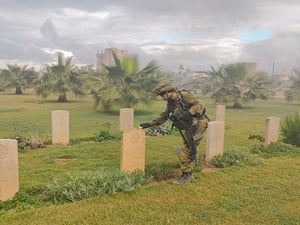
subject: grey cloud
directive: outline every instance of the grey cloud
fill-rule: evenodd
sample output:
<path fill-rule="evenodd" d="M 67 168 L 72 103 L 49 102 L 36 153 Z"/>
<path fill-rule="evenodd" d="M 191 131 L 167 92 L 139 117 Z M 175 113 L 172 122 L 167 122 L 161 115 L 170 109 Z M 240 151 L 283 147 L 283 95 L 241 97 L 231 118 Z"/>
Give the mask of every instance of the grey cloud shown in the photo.
<path fill-rule="evenodd" d="M 278 70 L 295 67 L 300 58 L 299 53 L 299 29 L 300 23 L 295 12 L 300 10 L 299 0 L 257 0 L 249 1 L 231 0 L 223 1 L 213 0 L 209 1 L 199 0 L 163 0 L 142 1 L 138 0 L 103 0 L 99 1 L 63 0 L 42 1 L 30 0 L 0 0 L 0 59 L 14 58 L 23 59 L 32 59 L 46 62 L 51 59 L 51 55 L 44 53 L 43 48 L 61 49 L 72 52 L 77 62 L 90 64 L 96 61 L 95 55 L 97 50 L 109 47 L 118 47 L 138 54 L 142 61 L 146 63 L 154 58 L 164 67 L 169 69 L 176 68 L 181 64 L 192 69 L 198 69 L 209 68 L 209 65 L 217 65 L 237 60 L 247 60 L 256 61 L 261 64 L 261 67 L 269 71 L 273 60 L 277 61 Z M 257 28 L 263 28 L 273 33 L 269 40 L 245 42 L 239 43 L 239 35 L 255 30 Z M 92 14 L 111 10 L 115 10 L 108 19 L 100 18 Z M 222 43 L 223 39 L 230 39 L 238 41 L 234 43 L 226 42 L 224 47 Z M 140 43 L 146 43 L 151 51 L 145 52 L 145 45 Z M 164 44 L 164 48 L 156 47 Z M 276 18 L 280 12 L 280 19 Z"/>
<path fill-rule="evenodd" d="M 47 54 L 39 48 L 39 47 L 29 43 L 22 43 L 5 39 L 0 39 L 0 59 L 19 60 L 30 60 L 35 61 L 39 63 L 43 63 L 44 62 L 52 59 L 52 57 Z"/>
<path fill-rule="evenodd" d="M 57 38 L 59 38 L 55 27 L 51 19 L 47 19 L 42 25 L 40 29 L 41 33 L 45 36 L 44 37 L 52 41 L 55 41 L 59 39 Z"/>

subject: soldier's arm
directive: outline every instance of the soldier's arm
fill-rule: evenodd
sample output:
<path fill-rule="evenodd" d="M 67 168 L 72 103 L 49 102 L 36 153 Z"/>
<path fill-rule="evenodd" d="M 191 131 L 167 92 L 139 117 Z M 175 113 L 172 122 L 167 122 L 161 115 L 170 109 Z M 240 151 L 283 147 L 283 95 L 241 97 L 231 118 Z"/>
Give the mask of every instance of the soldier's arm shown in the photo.
<path fill-rule="evenodd" d="M 164 112 L 160 113 L 158 117 L 151 122 L 152 126 L 155 125 L 160 125 L 167 121 L 169 116 L 167 110 L 167 108 Z"/>

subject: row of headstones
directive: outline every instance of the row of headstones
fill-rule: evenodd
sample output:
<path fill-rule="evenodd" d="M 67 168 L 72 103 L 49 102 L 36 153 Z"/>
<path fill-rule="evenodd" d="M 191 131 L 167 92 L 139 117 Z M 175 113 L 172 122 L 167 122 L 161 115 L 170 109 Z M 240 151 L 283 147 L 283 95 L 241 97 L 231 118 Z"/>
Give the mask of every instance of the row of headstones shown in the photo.
<path fill-rule="evenodd" d="M 121 157 L 120 167 L 121 171 L 126 171 L 131 172 L 137 170 L 145 171 L 145 148 L 146 138 L 145 131 L 142 129 L 134 128 L 134 111 L 130 108 L 120 109 L 120 129 L 122 132 Z M 18 144 L 16 140 L 12 139 L 0 139 L 0 201 L 4 201 L 12 198 L 19 190 L 18 165 Z M 225 105 L 217 105 L 216 110 L 216 120 L 208 123 L 206 143 L 206 161 L 217 155 L 223 155 L 225 120 Z M 52 144 L 58 144 L 65 145 L 69 144 L 69 111 L 58 110 L 52 112 Z M 278 140 L 279 134 L 279 125 L 280 121 L 278 117 L 270 117 L 266 119 L 265 128 L 265 143 L 269 144 Z"/>

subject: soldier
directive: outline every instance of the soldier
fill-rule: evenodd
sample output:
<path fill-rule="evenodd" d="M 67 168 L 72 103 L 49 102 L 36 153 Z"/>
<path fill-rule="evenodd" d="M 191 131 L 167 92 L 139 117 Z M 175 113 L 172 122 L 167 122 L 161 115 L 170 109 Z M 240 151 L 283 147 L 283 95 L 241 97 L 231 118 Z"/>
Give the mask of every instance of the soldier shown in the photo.
<path fill-rule="evenodd" d="M 179 184 L 186 183 L 190 182 L 192 178 L 192 174 L 193 162 L 196 158 L 196 148 L 202 138 L 202 135 L 205 131 L 207 127 L 208 122 L 208 118 L 205 114 L 205 109 L 196 97 L 189 92 L 185 90 L 180 91 L 169 83 L 165 82 L 157 85 L 158 86 L 154 90 L 156 94 L 161 96 L 163 100 L 167 101 L 167 106 L 164 112 L 163 112 L 155 119 L 150 122 L 142 123 L 141 122 L 140 127 L 144 129 L 156 125 L 161 125 L 169 119 L 172 121 L 174 126 L 179 129 L 183 139 L 183 144 L 178 154 L 179 159 L 181 164 L 181 176 L 176 180 L 172 183 Z M 182 129 L 184 132 L 183 134 Z"/>

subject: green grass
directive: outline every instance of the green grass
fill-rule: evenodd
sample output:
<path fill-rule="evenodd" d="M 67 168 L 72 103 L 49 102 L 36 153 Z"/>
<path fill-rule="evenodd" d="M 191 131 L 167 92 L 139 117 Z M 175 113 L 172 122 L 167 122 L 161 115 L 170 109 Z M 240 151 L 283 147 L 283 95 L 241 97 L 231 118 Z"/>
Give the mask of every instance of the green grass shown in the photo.
<path fill-rule="evenodd" d="M 300 223 L 300 152 L 289 155 L 262 159 L 262 163 L 254 166 L 235 166 L 227 168 L 212 170 L 210 174 L 195 168 L 193 183 L 185 185 L 173 185 L 171 181 L 173 177 L 179 174 L 178 160 L 174 150 L 181 145 L 181 137 L 174 135 L 159 137 L 146 137 L 146 169 L 167 179 L 161 179 L 149 183 L 134 191 L 130 192 L 99 196 L 67 204 L 43 206 L 32 208 L 10 210 L 0 214 L 0 224 L 30 224 L 34 225 L 59 224 L 190 224 L 223 224 L 227 225 L 242 224 L 262 224 L 295 225 Z M 109 130 L 113 133 L 118 133 L 119 125 L 118 109 L 112 115 L 95 112 L 92 108 L 92 101 L 90 97 L 80 100 L 69 98 L 73 101 L 65 104 L 55 103 L 55 98 L 43 101 L 32 95 L 17 96 L 0 93 L 0 138 L 5 138 L 12 135 L 28 135 L 35 134 L 51 136 L 51 110 L 63 109 L 70 111 L 70 138 L 80 140 L 76 144 L 65 146 L 50 146 L 40 149 L 19 152 L 19 173 L 21 190 L 32 190 L 36 187 L 46 186 L 54 178 L 64 178 L 70 173 L 75 174 L 86 171 L 99 169 L 114 170 L 120 168 L 120 140 L 114 140 L 103 142 L 82 142 L 98 134 L 100 130 Z M 264 135 L 264 120 L 270 116 L 278 116 L 282 119 L 287 115 L 299 109 L 299 104 L 275 100 L 258 101 L 241 110 L 226 109 L 225 148 L 236 146 L 249 147 L 255 143 L 247 138 L 252 134 Z M 135 125 L 149 120 L 156 116 L 164 107 L 164 102 L 156 100 L 150 108 L 142 105 L 135 109 Z M 214 119 L 215 106 L 211 100 L 205 98 L 203 101 L 207 107 L 209 118 Z M 200 154 L 203 155 L 205 150 L 205 138 L 200 146 Z"/>

